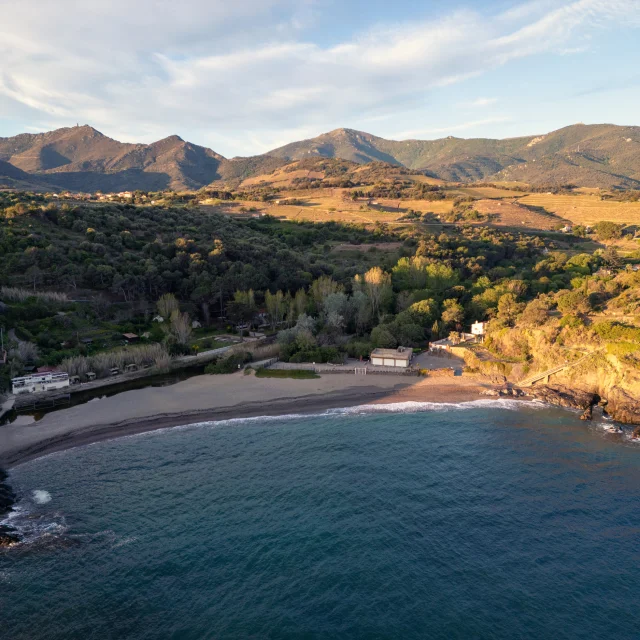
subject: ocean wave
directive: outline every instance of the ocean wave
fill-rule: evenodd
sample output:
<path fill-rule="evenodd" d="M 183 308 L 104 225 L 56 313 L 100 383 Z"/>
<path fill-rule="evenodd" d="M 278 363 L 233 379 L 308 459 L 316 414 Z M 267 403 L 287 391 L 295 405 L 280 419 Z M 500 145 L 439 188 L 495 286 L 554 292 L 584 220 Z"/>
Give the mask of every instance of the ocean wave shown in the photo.
<path fill-rule="evenodd" d="M 469 410 L 481 408 L 510 410 L 515 411 L 520 410 L 524 407 L 539 409 L 544 408 L 544 404 L 525 400 L 506 399 L 484 399 L 454 403 L 445 403 L 410 401 L 394 403 L 367 404 L 343 409 L 328 411 L 338 411 L 340 415 L 346 415 L 376 413 L 382 412 L 387 413 L 399 413 L 438 412 L 446 412 L 460 410 Z"/>
<path fill-rule="evenodd" d="M 332 408 L 321 412 L 311 413 L 295 413 L 276 415 L 265 415 L 196 422 L 173 426 L 122 436 L 117 436 L 113 439 L 136 438 L 169 432 L 206 427 L 210 428 L 251 424 L 278 423 L 284 421 L 301 420 L 311 418 L 331 418 L 347 416 L 356 416 L 379 413 L 404 413 L 437 412 L 478 409 L 499 409 L 517 411 L 527 407 L 533 409 L 542 409 L 548 406 L 541 402 L 537 401 L 500 398 L 494 399 L 482 399 L 453 403 L 424 402 L 410 401 L 391 403 L 367 404 L 341 408 Z"/>
<path fill-rule="evenodd" d="M 0 525 L 7 526 L 14 530 L 21 540 L 17 547 L 32 544 L 38 541 L 59 538 L 69 529 L 63 514 L 40 514 L 31 510 L 23 503 L 16 505 L 12 511 L 0 523 Z"/>
<path fill-rule="evenodd" d="M 52 498 L 50 492 L 43 490 L 33 490 L 32 493 L 33 501 L 37 504 L 42 505 L 50 502 Z"/>

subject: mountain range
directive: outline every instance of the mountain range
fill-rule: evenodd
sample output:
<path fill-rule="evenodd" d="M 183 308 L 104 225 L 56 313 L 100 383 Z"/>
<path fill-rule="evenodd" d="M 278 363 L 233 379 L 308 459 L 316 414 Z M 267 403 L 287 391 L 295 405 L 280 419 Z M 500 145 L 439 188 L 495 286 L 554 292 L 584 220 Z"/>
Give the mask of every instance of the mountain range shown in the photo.
<path fill-rule="evenodd" d="M 338 158 L 361 164 L 380 161 L 418 171 L 444 180 L 459 182 L 486 181 L 517 181 L 537 185 L 574 184 L 580 186 L 611 188 L 640 188 L 640 127 L 629 126 L 577 124 L 543 135 L 503 139 L 464 139 L 450 136 L 439 140 L 389 140 L 351 129 L 338 129 L 311 139 L 294 142 L 258 156 L 227 159 L 211 149 L 194 144 L 174 135 L 148 145 L 119 142 L 86 125 L 0 139 L 0 186 L 35 189 L 67 189 L 81 191 L 159 190 L 163 189 L 186 190 L 198 189 L 217 181 L 236 181 L 249 177 L 267 174 L 287 163 L 314 157 Z"/>

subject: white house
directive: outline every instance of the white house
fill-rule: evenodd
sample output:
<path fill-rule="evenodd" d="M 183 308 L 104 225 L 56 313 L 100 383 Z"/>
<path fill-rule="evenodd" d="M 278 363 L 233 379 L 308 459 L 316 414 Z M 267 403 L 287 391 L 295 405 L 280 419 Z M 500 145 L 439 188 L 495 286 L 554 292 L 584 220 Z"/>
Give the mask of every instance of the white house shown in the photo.
<path fill-rule="evenodd" d="M 483 338 L 486 332 L 487 322 L 474 322 L 471 326 L 471 334 L 479 338 Z"/>
<path fill-rule="evenodd" d="M 388 366 L 402 368 L 408 368 L 412 359 L 413 349 L 411 348 L 399 347 L 396 349 L 385 349 L 379 348 L 372 350 L 370 358 L 372 364 L 378 366 Z"/>
<path fill-rule="evenodd" d="M 68 373 L 58 372 L 50 372 L 48 373 L 36 374 L 12 379 L 12 393 L 15 395 L 26 393 L 33 393 L 53 390 L 68 387 L 70 383 Z"/>

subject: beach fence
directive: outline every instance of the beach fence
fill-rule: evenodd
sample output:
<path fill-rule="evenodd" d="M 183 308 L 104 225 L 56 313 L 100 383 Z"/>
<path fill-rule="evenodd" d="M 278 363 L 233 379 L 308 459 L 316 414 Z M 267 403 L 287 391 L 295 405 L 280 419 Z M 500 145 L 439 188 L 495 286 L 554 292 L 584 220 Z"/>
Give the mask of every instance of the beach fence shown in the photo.
<path fill-rule="evenodd" d="M 340 374 L 363 375 L 384 375 L 407 376 L 417 376 L 421 375 L 419 370 L 414 368 L 405 369 L 401 369 L 394 367 L 360 367 L 345 365 L 319 364 L 307 363 L 288 363 L 279 361 L 270 366 L 270 368 L 284 370 L 304 370 L 311 371 L 318 374 Z"/>

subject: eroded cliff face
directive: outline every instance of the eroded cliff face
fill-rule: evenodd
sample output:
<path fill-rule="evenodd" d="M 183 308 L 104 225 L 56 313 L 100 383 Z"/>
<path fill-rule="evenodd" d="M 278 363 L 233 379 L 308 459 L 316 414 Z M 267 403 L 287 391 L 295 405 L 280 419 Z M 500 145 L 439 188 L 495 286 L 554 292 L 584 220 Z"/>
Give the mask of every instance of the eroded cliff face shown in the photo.
<path fill-rule="evenodd" d="M 556 375 L 551 376 L 549 385 L 541 386 L 535 385 L 528 390 L 533 396 L 550 403 L 582 409 L 600 402 L 609 416 L 617 422 L 628 424 L 640 424 L 640 372 L 626 365 L 613 356 L 596 353 L 593 358 L 586 361 L 583 365 L 568 369 Z"/>

